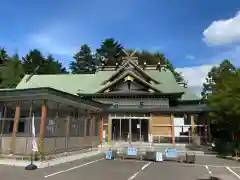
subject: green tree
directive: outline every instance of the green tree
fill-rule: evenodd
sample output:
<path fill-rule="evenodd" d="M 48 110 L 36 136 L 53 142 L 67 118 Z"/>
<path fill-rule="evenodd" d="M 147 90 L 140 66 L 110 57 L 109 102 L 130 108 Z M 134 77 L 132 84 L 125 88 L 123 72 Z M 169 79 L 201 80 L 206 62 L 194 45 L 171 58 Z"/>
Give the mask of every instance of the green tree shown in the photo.
<path fill-rule="evenodd" d="M 32 49 L 34 50 L 30 50 L 28 54 L 24 57 L 22 58 L 24 71 L 26 74 L 30 74 L 34 73 L 36 68 L 39 67 L 38 73 L 41 74 L 45 74 L 44 71 L 44 66 L 43 68 L 44 60 L 45 60 L 44 57 L 40 51 L 36 49 Z"/>
<path fill-rule="evenodd" d="M 45 59 L 43 65 L 42 64 L 44 71 L 43 73 L 46 74 L 57 74 L 68 73 L 65 67 L 63 67 L 61 63 L 57 60 L 56 61 L 52 55 L 48 55 Z"/>
<path fill-rule="evenodd" d="M 116 62 L 117 63 L 121 64 L 122 60 L 122 58 L 124 55 L 123 51 L 122 50 L 123 48 L 121 44 L 116 41 L 112 38 L 106 38 L 101 44 L 100 48 L 96 50 L 97 54 L 101 57 L 105 57 L 105 60 L 101 62 L 108 66 L 115 66 Z"/>
<path fill-rule="evenodd" d="M 157 52 L 150 52 L 146 50 L 142 50 L 144 51 L 137 52 L 136 55 L 138 57 L 138 61 L 140 65 L 143 65 L 145 61 L 147 65 L 155 65 L 160 62 L 160 64 L 165 64 L 165 58 L 164 54 Z"/>
<path fill-rule="evenodd" d="M 209 114 L 211 122 L 214 125 L 212 129 L 213 135 L 216 139 L 217 137 L 220 141 L 216 147 L 220 153 L 228 153 L 232 152 L 234 148 L 239 147 L 239 143 L 240 139 L 239 135 L 240 133 L 240 119 L 239 121 L 240 113 L 240 84 L 237 82 L 240 82 L 240 70 L 234 67 L 229 60 L 225 60 L 218 66 L 214 66 L 208 74 L 206 81 L 203 85 L 203 90 L 202 94 L 203 100 L 213 111 Z"/>
<path fill-rule="evenodd" d="M 8 54 L 6 50 L 4 49 L 6 48 L 0 48 L 0 65 L 4 64 L 8 59 Z"/>
<path fill-rule="evenodd" d="M 225 59 L 219 66 L 216 66 L 212 67 L 212 68 L 208 74 L 205 80 L 205 83 L 203 83 L 202 100 L 205 101 L 208 99 L 208 95 L 213 93 L 217 90 L 216 87 L 217 87 L 216 84 L 217 82 L 221 81 L 222 78 L 227 74 L 235 73 L 236 72 L 236 68 L 234 66 L 229 60 Z"/>
<path fill-rule="evenodd" d="M 7 51 L 6 52 L 5 48 L 0 48 L 0 71 L 2 71 L 4 67 L 4 65 L 7 61 L 9 57 Z M 0 77 L 0 84 L 2 84 L 2 77 Z"/>
<path fill-rule="evenodd" d="M 1 77 L 2 79 L 1 88 L 15 88 L 17 85 L 21 80 L 24 75 L 24 71 L 21 60 L 19 58 L 18 54 L 16 54 L 11 57 L 9 57 L 8 62 L 7 60 L 4 64 L 4 68 L 1 71 Z"/>
<path fill-rule="evenodd" d="M 37 69 L 37 74 L 57 74 L 64 73 L 68 72 L 66 70 L 59 61 L 55 60 L 53 56 L 51 55 L 49 55 L 45 58 L 39 50 L 35 49 L 34 50 L 30 50 L 28 54 L 24 57 L 22 58 L 24 71 L 27 75 L 28 74 L 36 73 L 35 70 Z"/>
<path fill-rule="evenodd" d="M 240 107 L 240 71 L 239 69 L 234 73 L 224 73 L 224 74 L 221 79 L 222 80 L 218 79 L 215 85 L 215 92 L 211 94 L 208 95 L 208 105 L 215 111 L 210 115 L 212 115 L 212 119 L 215 124 L 217 124 L 217 126 L 219 133 L 219 137 L 223 141 L 232 142 L 232 149 L 231 149 L 233 152 L 233 148 L 240 148 Z"/>
<path fill-rule="evenodd" d="M 80 48 L 79 52 L 77 52 L 74 56 L 75 61 L 73 61 L 70 63 L 70 67 L 69 67 L 73 74 L 91 73 L 94 73 L 96 70 L 96 60 L 93 56 L 90 48 L 87 44 L 83 44 Z"/>

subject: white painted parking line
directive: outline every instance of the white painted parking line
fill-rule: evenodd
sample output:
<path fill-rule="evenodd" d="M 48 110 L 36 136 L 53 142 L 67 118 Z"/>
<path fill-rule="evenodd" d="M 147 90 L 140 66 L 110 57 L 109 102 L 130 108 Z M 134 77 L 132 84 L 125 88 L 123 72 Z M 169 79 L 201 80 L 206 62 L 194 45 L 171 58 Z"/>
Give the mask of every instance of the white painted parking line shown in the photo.
<path fill-rule="evenodd" d="M 77 166 L 67 169 L 53 173 L 45 176 L 43 177 L 46 178 L 56 175 L 70 171 L 72 171 L 72 170 L 86 166 L 90 164 L 92 164 L 96 162 L 98 162 L 104 159 L 105 158 L 101 158 L 101 159 L 96 160 L 85 163 L 86 164 L 82 164 L 78 166 Z"/>
<path fill-rule="evenodd" d="M 146 164 L 140 169 L 143 170 L 149 166 L 152 162 L 150 162 Z"/>
<path fill-rule="evenodd" d="M 131 180 L 135 179 L 138 174 L 149 166 L 152 162 L 148 162 L 148 163 L 142 166 L 141 170 L 135 173 L 131 176 L 127 179 L 129 180 Z"/>
<path fill-rule="evenodd" d="M 210 176 L 212 176 L 212 173 L 207 165 L 205 165 L 206 168 Z"/>
<path fill-rule="evenodd" d="M 198 164 L 182 164 L 180 165 L 187 166 L 197 166 L 204 167 L 208 166 L 208 168 L 212 168 L 210 167 L 217 168 L 224 168 L 228 167 L 225 165 L 212 165 L 206 164 L 208 165 Z M 240 169 L 240 166 L 229 166 L 229 167 L 233 168 Z"/>
<path fill-rule="evenodd" d="M 132 180 L 140 173 L 138 172 L 132 175 L 132 176 L 128 178 L 128 180 Z"/>
<path fill-rule="evenodd" d="M 239 179 L 240 179 L 240 175 L 239 175 L 230 168 L 228 167 L 225 168 L 234 175 Z"/>

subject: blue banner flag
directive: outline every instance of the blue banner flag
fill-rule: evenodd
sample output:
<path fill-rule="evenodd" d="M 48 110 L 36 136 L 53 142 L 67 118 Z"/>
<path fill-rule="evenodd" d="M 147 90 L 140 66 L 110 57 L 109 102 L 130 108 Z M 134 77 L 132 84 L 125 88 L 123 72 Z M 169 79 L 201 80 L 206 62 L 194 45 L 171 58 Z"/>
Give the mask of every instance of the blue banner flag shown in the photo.
<path fill-rule="evenodd" d="M 128 148 L 128 155 L 131 156 L 136 156 L 137 154 L 137 149 L 135 148 Z"/>
<path fill-rule="evenodd" d="M 166 157 L 169 158 L 175 158 L 179 155 L 178 154 L 177 150 L 172 148 L 169 148 L 165 150 Z"/>

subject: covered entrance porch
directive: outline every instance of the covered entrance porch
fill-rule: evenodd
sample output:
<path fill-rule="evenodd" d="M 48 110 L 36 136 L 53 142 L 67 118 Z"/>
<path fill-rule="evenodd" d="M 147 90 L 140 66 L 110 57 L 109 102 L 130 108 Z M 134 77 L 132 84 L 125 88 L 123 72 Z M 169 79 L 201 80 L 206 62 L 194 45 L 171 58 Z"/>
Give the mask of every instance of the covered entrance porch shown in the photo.
<path fill-rule="evenodd" d="M 111 141 L 116 141 L 135 142 L 139 141 L 148 142 L 149 140 L 149 132 L 150 125 L 149 120 L 150 122 L 150 116 L 145 116 L 147 115 L 142 114 L 142 116 L 110 116 L 109 122 L 110 138 Z"/>

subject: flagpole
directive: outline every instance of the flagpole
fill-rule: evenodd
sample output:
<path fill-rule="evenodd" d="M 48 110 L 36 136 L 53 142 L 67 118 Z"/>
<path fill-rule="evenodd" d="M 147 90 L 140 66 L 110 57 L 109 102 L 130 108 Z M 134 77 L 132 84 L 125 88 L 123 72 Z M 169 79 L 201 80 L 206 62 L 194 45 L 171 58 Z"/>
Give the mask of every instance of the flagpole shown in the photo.
<path fill-rule="evenodd" d="M 38 167 L 34 164 L 33 163 L 33 152 L 36 151 L 37 151 L 36 143 L 35 138 L 35 129 L 34 112 L 33 114 L 31 124 L 32 141 L 31 155 L 30 160 L 31 161 L 30 164 L 25 167 L 26 170 L 36 170 L 37 168 Z"/>
<path fill-rule="evenodd" d="M 30 162 L 31 160 L 31 166 L 33 163 L 33 143 L 30 144 L 32 144 L 31 153 Z M 33 134 L 32 132 L 32 143 L 34 139 Z M 33 115 L 34 117 L 34 114 Z"/>

